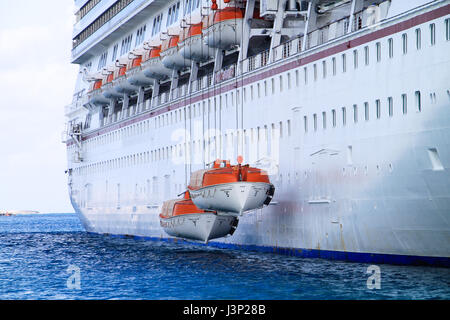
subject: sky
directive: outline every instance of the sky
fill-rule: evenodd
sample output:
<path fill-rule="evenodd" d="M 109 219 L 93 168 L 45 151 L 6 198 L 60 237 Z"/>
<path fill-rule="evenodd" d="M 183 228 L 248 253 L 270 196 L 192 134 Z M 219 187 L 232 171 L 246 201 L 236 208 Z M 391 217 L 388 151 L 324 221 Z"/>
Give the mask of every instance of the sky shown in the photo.
<path fill-rule="evenodd" d="M 60 140 L 65 125 L 64 106 L 70 104 L 74 90 L 78 66 L 70 64 L 72 30 L 74 21 L 74 0 L 0 0 L 0 210 L 37 210 L 44 213 L 57 212 L 73 212 L 69 199 L 65 171 L 67 167 L 65 146 Z"/>

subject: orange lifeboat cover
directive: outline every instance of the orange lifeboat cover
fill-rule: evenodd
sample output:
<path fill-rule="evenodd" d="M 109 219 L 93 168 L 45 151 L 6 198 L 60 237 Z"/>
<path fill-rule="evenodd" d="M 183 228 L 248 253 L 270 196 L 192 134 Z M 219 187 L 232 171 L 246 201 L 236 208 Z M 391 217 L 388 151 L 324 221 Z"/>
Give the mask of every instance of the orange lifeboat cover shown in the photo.
<path fill-rule="evenodd" d="M 103 80 L 102 82 L 101 78 L 100 80 L 96 80 L 94 83 L 92 91 L 93 89 L 93 91 L 101 88 Z"/>
<path fill-rule="evenodd" d="M 242 9 L 233 7 L 227 7 L 225 8 L 217 11 L 214 15 L 214 23 L 218 23 L 227 20 L 238 19 L 242 19 L 244 16 L 244 12 Z"/>
<path fill-rule="evenodd" d="M 114 73 L 112 71 L 107 77 L 106 83 L 109 83 L 113 81 L 114 77 Z"/>
<path fill-rule="evenodd" d="M 205 213 L 206 211 L 198 208 L 191 200 L 188 190 L 185 194 L 183 199 L 179 199 L 169 200 L 164 202 L 162 207 L 162 211 L 160 215 L 161 218 L 168 218 L 181 215 L 192 214 Z"/>
<path fill-rule="evenodd" d="M 127 68 L 126 66 L 122 66 L 122 68 L 121 66 L 118 73 L 118 77 L 124 76 L 127 69 Z"/>
<path fill-rule="evenodd" d="M 140 66 L 142 61 L 142 56 L 139 56 L 135 58 L 132 61 L 131 69 L 132 68 L 134 68 Z"/>

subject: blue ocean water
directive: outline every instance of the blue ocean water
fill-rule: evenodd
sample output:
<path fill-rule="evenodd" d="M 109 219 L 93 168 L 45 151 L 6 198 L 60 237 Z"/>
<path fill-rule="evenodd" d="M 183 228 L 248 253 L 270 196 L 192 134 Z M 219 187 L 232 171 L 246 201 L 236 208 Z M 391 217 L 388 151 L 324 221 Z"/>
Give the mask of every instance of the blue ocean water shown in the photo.
<path fill-rule="evenodd" d="M 220 249 L 200 246 L 89 234 L 84 232 L 76 214 L 52 214 L 48 215 L 21 215 L 9 217 L 0 217 L 0 299 L 275 299 L 450 299 L 450 269 L 441 268 L 406 266 L 380 265 L 380 289 L 369 289 L 367 285 L 369 264 L 303 258 L 267 253 Z"/>

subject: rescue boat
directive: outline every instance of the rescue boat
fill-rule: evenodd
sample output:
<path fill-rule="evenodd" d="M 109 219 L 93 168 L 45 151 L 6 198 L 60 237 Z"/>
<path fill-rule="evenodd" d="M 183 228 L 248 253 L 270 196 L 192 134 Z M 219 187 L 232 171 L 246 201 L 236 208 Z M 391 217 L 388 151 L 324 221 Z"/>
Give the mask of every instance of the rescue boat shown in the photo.
<path fill-rule="evenodd" d="M 229 215 L 222 215 L 214 211 L 210 211 L 199 209 L 192 201 L 190 197 L 190 191 L 185 191 L 183 199 L 175 199 L 166 201 L 163 203 L 161 212 L 159 216 L 160 220 L 160 224 L 166 233 L 172 236 L 192 240 L 198 240 L 206 243 L 210 240 L 227 236 L 232 235 L 237 227 L 238 223 L 237 217 Z"/>
<path fill-rule="evenodd" d="M 244 212 L 260 208 L 270 203 L 274 194 L 275 189 L 266 172 L 260 169 L 252 167 L 248 165 L 241 165 L 242 161 L 242 157 L 238 157 L 238 165 L 231 166 L 229 161 L 221 160 L 217 160 L 213 163 L 213 167 L 209 169 L 196 171 L 192 173 L 188 189 L 195 205 L 204 210 L 213 210 L 220 211 L 242 215 Z"/>
<path fill-rule="evenodd" d="M 148 86 L 154 83 L 154 80 L 147 77 L 144 73 L 142 69 L 141 63 L 142 63 L 144 53 L 141 53 L 137 54 L 132 54 L 131 57 L 129 66 L 127 72 L 126 70 L 126 75 L 130 84 L 136 86 Z"/>
<path fill-rule="evenodd" d="M 213 48 L 219 48 L 225 50 L 240 44 L 242 36 L 244 10 L 235 6 L 231 7 L 225 7 L 224 9 L 216 10 L 208 16 L 208 24 L 203 26 L 205 28 L 203 31 L 206 44 Z"/>
<path fill-rule="evenodd" d="M 168 39 L 164 40 L 162 44 L 161 51 L 162 62 L 166 68 L 170 69 L 179 70 L 183 69 L 191 65 L 191 60 L 187 59 L 180 53 L 178 49 L 179 35 L 171 35 Z"/>
<path fill-rule="evenodd" d="M 126 72 L 128 68 L 128 59 L 126 60 L 118 60 L 115 65 L 119 68 L 118 71 L 117 76 L 114 78 L 113 83 L 114 89 L 119 93 L 123 94 L 127 94 L 135 92 L 139 90 L 140 89 L 136 86 L 129 83 L 127 77 Z"/>
<path fill-rule="evenodd" d="M 172 71 L 164 66 L 162 62 L 160 54 L 161 50 L 161 45 L 155 46 L 150 47 L 149 51 L 147 54 L 147 59 L 141 62 L 142 67 L 144 75 L 152 79 L 160 80 L 168 77 L 172 75 Z"/>
<path fill-rule="evenodd" d="M 178 45 L 180 54 L 185 58 L 193 60 L 197 62 L 201 62 L 210 59 L 214 54 L 213 49 L 204 43 L 202 32 L 203 23 L 201 22 L 199 23 L 190 25 L 189 28 L 185 28 L 181 33 Z"/>

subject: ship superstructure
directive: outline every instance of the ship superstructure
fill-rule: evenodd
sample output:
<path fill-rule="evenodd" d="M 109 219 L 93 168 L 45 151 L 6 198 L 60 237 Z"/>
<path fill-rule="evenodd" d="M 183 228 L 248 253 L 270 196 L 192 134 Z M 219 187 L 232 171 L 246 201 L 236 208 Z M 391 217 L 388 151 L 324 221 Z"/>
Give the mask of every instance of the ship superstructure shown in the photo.
<path fill-rule="evenodd" d="M 167 237 L 160 225 L 159 214 L 163 202 L 174 198 L 186 190 L 191 174 L 219 158 L 235 161 L 240 155 L 249 164 L 267 171 L 276 190 L 270 205 L 242 216 L 234 235 L 209 242 L 215 246 L 281 251 L 301 255 L 365 261 L 449 265 L 450 249 L 450 147 L 450 54 L 450 0 L 402 0 L 312 0 L 306 1 L 284 0 L 172 0 L 75 0 L 77 20 L 73 35 L 72 62 L 81 65 L 73 100 L 66 110 L 68 124 L 64 139 L 67 145 L 70 199 L 88 232 L 138 236 L 158 239 Z"/>

